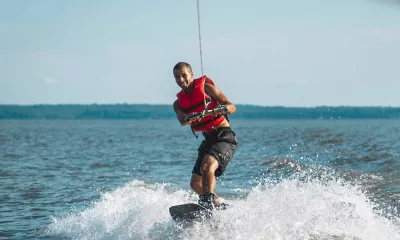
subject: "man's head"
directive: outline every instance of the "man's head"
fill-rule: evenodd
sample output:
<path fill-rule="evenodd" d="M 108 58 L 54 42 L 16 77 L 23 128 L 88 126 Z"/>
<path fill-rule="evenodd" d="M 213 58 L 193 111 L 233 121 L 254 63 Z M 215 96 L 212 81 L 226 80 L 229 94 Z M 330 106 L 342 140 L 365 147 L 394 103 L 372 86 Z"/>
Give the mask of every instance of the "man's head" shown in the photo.
<path fill-rule="evenodd" d="M 174 66 L 173 71 L 174 77 L 176 82 L 183 90 L 187 90 L 190 86 L 193 80 L 193 78 L 194 74 L 193 74 L 191 66 L 188 63 L 184 62 L 179 62 Z"/>

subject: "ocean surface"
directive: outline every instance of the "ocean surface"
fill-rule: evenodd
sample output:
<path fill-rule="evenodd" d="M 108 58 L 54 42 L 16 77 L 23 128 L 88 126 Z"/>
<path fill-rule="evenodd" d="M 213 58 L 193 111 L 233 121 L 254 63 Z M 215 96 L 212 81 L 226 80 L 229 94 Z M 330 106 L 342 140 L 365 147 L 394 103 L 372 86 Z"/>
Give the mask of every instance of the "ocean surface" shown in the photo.
<path fill-rule="evenodd" d="M 190 202 L 197 202 L 197 196 L 190 190 L 189 183 L 198 145 L 203 137 L 196 138 L 188 127 L 182 127 L 174 120 L 3 120 L 0 123 L 0 239 L 351 239 L 400 239 L 400 120 L 231 120 L 231 124 L 238 137 L 239 146 L 234 158 L 223 176 L 218 179 L 216 193 L 231 205 L 229 209 L 217 213 L 215 217 L 186 227 L 171 220 L 168 210 L 169 206 Z"/>

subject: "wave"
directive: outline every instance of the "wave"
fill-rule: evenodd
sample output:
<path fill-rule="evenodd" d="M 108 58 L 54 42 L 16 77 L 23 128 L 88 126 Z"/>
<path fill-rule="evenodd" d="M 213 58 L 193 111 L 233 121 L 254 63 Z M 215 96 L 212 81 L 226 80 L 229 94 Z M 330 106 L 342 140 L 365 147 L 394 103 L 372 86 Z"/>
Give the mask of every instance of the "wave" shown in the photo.
<path fill-rule="evenodd" d="M 168 210 L 169 206 L 197 201 L 197 196 L 191 192 L 186 190 L 173 188 L 167 183 L 154 183 L 150 184 L 135 180 L 111 192 L 105 193 L 86 210 L 70 213 L 66 216 L 54 217 L 51 224 L 47 228 L 46 234 L 53 238 L 84 239 L 236 239 L 376 239 L 400 239 L 400 221 L 397 216 L 389 219 L 375 209 L 374 203 L 370 201 L 361 188 L 342 179 L 334 178 L 316 178 L 306 179 L 298 177 L 294 177 L 273 183 L 266 181 L 262 181 L 256 186 L 252 188 L 246 196 L 225 198 L 225 201 L 231 205 L 227 210 L 216 213 L 215 217 L 204 221 L 185 226 L 178 224 L 171 219 Z"/>

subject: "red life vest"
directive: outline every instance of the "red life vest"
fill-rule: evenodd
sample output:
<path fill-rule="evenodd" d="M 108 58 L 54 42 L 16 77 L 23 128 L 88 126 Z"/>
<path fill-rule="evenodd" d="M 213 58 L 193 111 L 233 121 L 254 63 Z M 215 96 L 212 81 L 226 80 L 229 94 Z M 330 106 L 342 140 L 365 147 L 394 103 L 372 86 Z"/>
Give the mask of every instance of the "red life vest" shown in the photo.
<path fill-rule="evenodd" d="M 203 111 L 205 107 L 204 99 L 211 101 L 207 109 L 211 109 L 215 108 L 218 104 L 215 100 L 211 98 L 205 93 L 204 88 L 204 83 L 215 85 L 211 79 L 204 75 L 204 76 L 193 80 L 192 92 L 189 94 L 182 90 L 177 94 L 179 104 L 181 109 L 187 114 L 194 113 L 198 113 Z M 198 121 L 192 122 L 192 130 L 195 132 L 203 132 L 211 130 L 216 127 L 224 121 L 224 116 L 222 115 L 216 116 L 210 115 L 204 117 Z"/>

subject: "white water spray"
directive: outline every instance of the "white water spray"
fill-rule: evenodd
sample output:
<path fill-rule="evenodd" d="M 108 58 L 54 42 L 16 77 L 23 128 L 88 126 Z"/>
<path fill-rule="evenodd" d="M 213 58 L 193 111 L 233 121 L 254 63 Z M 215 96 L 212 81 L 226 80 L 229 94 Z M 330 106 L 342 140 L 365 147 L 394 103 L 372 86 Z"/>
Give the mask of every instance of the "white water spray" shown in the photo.
<path fill-rule="evenodd" d="M 173 205 L 197 201 L 197 196 L 187 191 L 168 191 L 165 184 L 146 184 L 136 180 L 111 192 L 104 195 L 88 209 L 60 219 L 55 219 L 49 227 L 49 234 L 55 236 L 63 236 L 74 239 L 216 239 L 364 239 L 400 239 L 400 229 L 396 222 L 387 219 L 373 211 L 374 207 L 363 192 L 356 187 L 333 181 L 325 181 L 317 180 L 305 182 L 292 179 L 282 181 L 276 184 L 266 186 L 262 184 L 252 189 L 245 199 L 229 199 L 225 200 L 232 206 L 228 209 L 217 213 L 215 217 L 201 224 L 197 223 L 191 226 L 183 227 L 173 221 L 170 217 L 168 208 Z"/>

